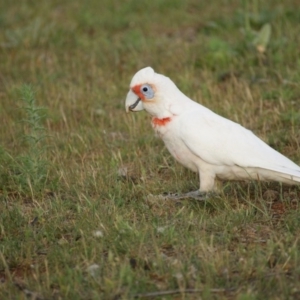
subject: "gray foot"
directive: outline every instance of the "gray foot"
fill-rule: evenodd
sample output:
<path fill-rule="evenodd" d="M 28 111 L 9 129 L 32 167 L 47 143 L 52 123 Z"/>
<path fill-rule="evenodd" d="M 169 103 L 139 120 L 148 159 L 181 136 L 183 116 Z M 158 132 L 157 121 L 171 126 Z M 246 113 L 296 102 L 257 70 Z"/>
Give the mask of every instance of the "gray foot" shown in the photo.
<path fill-rule="evenodd" d="M 165 199 L 176 200 L 181 200 L 185 199 L 190 198 L 200 201 L 204 201 L 207 200 L 212 196 L 216 194 L 212 192 L 200 192 L 199 190 L 195 190 L 197 191 L 194 191 L 179 195 L 180 194 L 169 194 L 165 196 L 167 198 Z"/>

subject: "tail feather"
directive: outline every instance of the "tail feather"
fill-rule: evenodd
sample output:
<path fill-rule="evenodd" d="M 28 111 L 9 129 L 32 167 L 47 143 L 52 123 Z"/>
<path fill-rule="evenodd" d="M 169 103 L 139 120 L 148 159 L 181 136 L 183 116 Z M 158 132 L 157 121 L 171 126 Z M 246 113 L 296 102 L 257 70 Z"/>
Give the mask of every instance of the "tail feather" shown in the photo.
<path fill-rule="evenodd" d="M 277 167 L 275 168 L 264 168 L 258 173 L 263 176 L 262 180 L 271 181 L 278 181 L 289 184 L 300 184 L 300 167 L 299 170 L 289 169 L 282 167 Z"/>

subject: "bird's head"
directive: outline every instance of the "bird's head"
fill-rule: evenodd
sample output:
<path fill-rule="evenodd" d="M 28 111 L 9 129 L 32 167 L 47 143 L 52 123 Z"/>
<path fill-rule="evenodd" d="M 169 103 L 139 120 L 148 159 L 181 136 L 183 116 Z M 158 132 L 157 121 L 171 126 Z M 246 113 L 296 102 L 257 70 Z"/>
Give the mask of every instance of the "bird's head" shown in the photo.
<path fill-rule="evenodd" d="M 173 82 L 167 77 L 163 75 L 155 73 L 155 71 L 150 67 L 146 67 L 137 72 L 133 77 L 130 86 L 129 92 L 128 92 L 125 104 L 126 112 L 130 111 L 135 112 L 140 111 L 145 109 L 148 112 L 153 116 L 158 117 L 165 117 L 168 112 L 168 107 L 170 104 L 171 94 L 176 92 L 177 88 Z"/>

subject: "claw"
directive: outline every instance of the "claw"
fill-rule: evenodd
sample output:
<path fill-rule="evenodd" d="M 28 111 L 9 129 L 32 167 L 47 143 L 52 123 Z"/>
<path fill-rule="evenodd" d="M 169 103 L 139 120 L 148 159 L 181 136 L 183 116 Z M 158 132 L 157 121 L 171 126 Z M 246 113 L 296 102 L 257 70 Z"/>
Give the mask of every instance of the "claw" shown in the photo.
<path fill-rule="evenodd" d="M 205 201 L 212 197 L 211 196 L 215 195 L 215 193 L 211 192 L 201 192 L 198 190 L 190 192 L 180 195 L 177 193 L 171 194 L 170 192 L 167 196 L 166 194 L 165 197 L 166 199 L 175 200 L 181 200 L 185 199 L 190 198 L 200 201 Z"/>

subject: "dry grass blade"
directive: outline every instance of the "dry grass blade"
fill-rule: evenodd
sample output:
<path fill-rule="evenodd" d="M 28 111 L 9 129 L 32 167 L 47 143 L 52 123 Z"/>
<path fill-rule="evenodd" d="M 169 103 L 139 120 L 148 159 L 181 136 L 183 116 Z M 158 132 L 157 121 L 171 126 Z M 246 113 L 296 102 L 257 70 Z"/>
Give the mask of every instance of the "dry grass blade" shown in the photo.
<path fill-rule="evenodd" d="M 24 283 L 17 281 L 14 282 L 14 283 L 16 287 L 24 293 L 26 297 L 31 299 L 32 300 L 45 300 L 45 299 L 40 293 L 29 290 L 25 287 Z"/>

